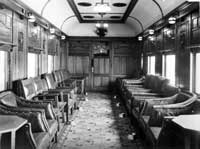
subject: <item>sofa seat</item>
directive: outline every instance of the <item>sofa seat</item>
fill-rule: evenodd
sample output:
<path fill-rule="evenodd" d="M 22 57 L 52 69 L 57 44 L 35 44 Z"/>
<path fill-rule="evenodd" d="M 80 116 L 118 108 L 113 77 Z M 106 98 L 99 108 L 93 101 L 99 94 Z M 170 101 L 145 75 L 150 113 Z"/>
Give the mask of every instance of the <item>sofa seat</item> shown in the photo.
<path fill-rule="evenodd" d="M 50 142 L 50 138 L 49 140 L 50 136 L 49 133 L 45 132 L 40 132 L 38 133 L 33 133 L 34 138 L 37 145 L 37 149 L 44 149 L 48 148 Z"/>
<path fill-rule="evenodd" d="M 151 130 L 156 140 L 158 140 L 160 133 L 162 128 L 160 127 L 150 127 Z"/>
<path fill-rule="evenodd" d="M 58 124 L 56 120 L 48 120 L 47 123 L 48 121 L 49 129 L 49 134 L 54 137 L 54 134 L 56 134 L 58 126 Z"/>
<path fill-rule="evenodd" d="M 142 117 L 147 124 L 148 124 L 149 120 L 150 120 L 150 116 L 147 116 L 143 115 Z"/>

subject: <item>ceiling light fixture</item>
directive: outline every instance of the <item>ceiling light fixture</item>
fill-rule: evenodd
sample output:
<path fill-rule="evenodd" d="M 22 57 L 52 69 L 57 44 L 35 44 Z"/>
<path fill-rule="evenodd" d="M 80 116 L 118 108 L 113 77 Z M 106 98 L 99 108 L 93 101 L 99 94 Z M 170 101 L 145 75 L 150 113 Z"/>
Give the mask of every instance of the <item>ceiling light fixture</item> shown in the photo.
<path fill-rule="evenodd" d="M 94 7 L 94 11 L 100 13 L 106 13 L 111 11 L 111 6 L 110 8 L 109 3 L 104 3 L 103 0 L 101 0 L 101 3 L 96 3 L 96 5 Z"/>
<path fill-rule="evenodd" d="M 108 30 L 107 29 L 109 25 L 106 23 L 100 22 L 102 23 L 96 23 L 95 27 L 96 25 L 96 29 L 95 32 L 98 36 L 103 37 L 107 34 Z"/>

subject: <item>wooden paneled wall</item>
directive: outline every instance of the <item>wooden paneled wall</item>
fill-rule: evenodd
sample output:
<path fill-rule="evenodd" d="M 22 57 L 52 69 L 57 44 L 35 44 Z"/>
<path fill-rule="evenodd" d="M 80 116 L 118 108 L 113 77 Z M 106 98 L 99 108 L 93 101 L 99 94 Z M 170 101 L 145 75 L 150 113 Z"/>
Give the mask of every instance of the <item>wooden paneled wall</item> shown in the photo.
<path fill-rule="evenodd" d="M 195 10 L 194 10 L 182 17 L 182 18 L 178 19 L 175 25 L 168 25 L 155 33 L 155 40 L 151 41 L 147 38 L 143 41 L 143 45 L 144 61 L 144 71 L 147 72 L 147 56 L 150 55 L 155 55 L 156 57 L 156 73 L 162 74 L 162 54 L 166 54 L 171 53 L 176 55 L 176 85 L 179 85 L 184 86 L 185 90 L 190 88 L 190 51 L 194 51 L 199 49 L 200 41 L 200 26 L 199 11 L 195 6 Z M 168 28 L 170 31 L 169 33 L 167 30 Z"/>
<path fill-rule="evenodd" d="M 48 41 L 50 41 L 50 35 L 49 31 L 38 24 L 34 23 L 28 22 L 28 19 L 5 7 L 6 8 L 0 9 L 0 46 L 0 50 L 7 51 L 8 55 L 7 63 L 8 63 L 6 80 L 7 84 L 7 89 L 12 89 L 12 82 L 16 80 L 26 78 L 27 76 L 27 56 L 28 52 L 33 52 L 38 54 L 38 75 L 42 74 L 47 72 L 48 60 L 47 58 L 49 53 L 48 47 Z M 60 45 L 60 37 L 55 37 L 56 44 L 52 43 L 55 51 L 54 68 L 55 70 L 59 69 L 63 69 L 67 68 L 67 55 L 68 55 L 66 42 L 62 42 L 65 44 Z"/>
<path fill-rule="evenodd" d="M 114 39 L 106 38 L 100 41 L 105 42 L 109 50 L 109 54 L 105 56 L 95 57 L 93 53 L 95 49 L 94 50 L 95 45 L 99 44 L 100 40 L 97 38 L 92 38 L 88 40 L 87 38 L 80 38 L 71 38 L 69 41 L 69 50 L 68 67 L 69 71 L 75 75 L 83 75 L 87 76 L 87 85 L 88 89 L 94 90 L 105 89 L 118 77 L 134 77 L 138 76 L 138 74 L 140 67 L 140 56 L 141 52 L 139 48 L 135 39 L 125 38 L 119 38 L 121 39 L 116 38 Z"/>

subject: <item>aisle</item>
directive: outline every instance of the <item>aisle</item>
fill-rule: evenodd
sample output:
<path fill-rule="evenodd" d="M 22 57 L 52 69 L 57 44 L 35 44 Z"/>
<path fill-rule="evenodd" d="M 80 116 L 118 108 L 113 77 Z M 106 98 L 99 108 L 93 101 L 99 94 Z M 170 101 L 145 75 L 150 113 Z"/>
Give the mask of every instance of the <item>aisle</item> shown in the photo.
<path fill-rule="evenodd" d="M 132 127 L 128 118 L 122 118 L 122 116 L 125 111 L 125 109 L 121 106 L 118 107 L 118 100 L 114 99 L 111 99 L 108 95 L 100 93 L 89 93 L 88 97 L 88 101 L 81 102 L 80 108 L 77 112 L 70 126 L 69 125 L 59 139 L 57 144 L 55 148 L 58 149 L 65 149 L 63 148 L 70 149 L 135 149 L 142 148 L 140 142 L 136 137 L 133 141 L 131 134 L 135 131 Z"/>

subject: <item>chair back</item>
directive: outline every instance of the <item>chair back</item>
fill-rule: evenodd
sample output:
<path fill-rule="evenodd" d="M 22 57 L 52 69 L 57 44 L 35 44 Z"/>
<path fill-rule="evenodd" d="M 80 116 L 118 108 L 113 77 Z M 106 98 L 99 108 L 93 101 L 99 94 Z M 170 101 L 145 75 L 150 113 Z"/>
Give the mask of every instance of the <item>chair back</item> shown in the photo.
<path fill-rule="evenodd" d="M 5 92 L 0 93 L 0 103 L 6 105 L 6 106 L 17 107 L 17 98 L 18 98 L 13 92 L 9 91 L 5 91 Z"/>
<path fill-rule="evenodd" d="M 54 79 L 52 74 L 44 74 L 43 76 L 47 83 L 49 89 L 56 89 L 57 85 L 56 81 Z"/>
<path fill-rule="evenodd" d="M 36 88 L 35 86 L 32 78 L 31 78 L 24 80 L 20 80 L 21 84 L 22 84 L 23 92 L 24 96 L 23 94 L 24 98 L 25 98 L 29 100 L 30 100 L 37 95 Z"/>

